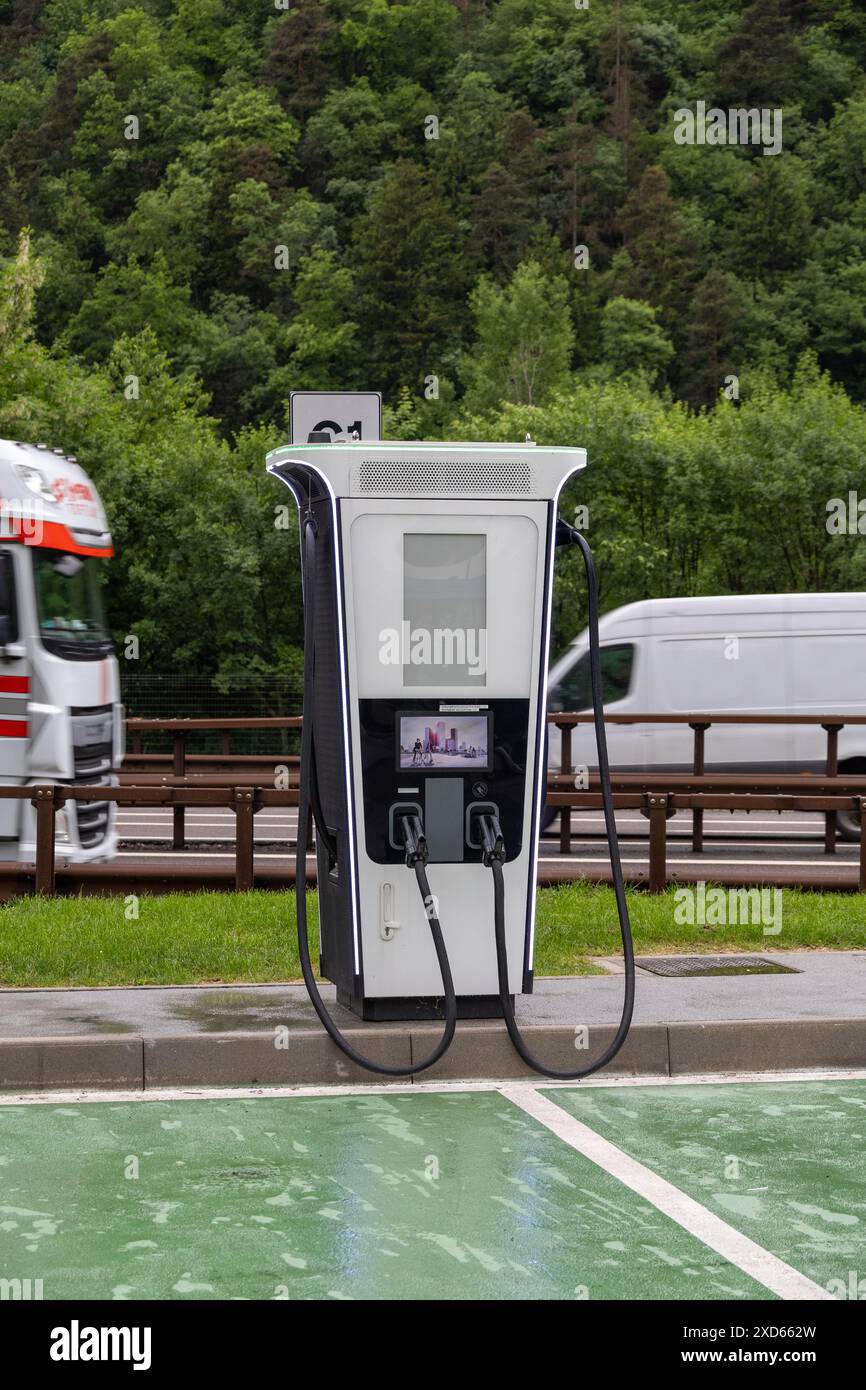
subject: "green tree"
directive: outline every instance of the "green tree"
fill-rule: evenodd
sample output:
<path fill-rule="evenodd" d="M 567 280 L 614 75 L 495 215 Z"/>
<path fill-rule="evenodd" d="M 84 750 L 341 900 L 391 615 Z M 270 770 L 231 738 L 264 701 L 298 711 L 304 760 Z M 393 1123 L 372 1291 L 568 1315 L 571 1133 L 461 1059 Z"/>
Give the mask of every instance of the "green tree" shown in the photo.
<path fill-rule="evenodd" d="M 44 278 L 44 265 L 31 255 L 31 241 L 29 229 L 23 229 L 19 236 L 16 256 L 0 270 L 0 343 L 6 351 L 17 342 L 21 342 L 32 336 L 32 322 L 34 314 L 36 293 Z"/>
<path fill-rule="evenodd" d="M 684 344 L 680 359 L 683 396 L 694 406 L 711 405 L 718 397 L 728 375 L 737 375 L 749 357 L 748 330 L 751 306 L 747 292 L 737 276 L 713 266 L 699 284 L 693 298 L 684 336 Z"/>
<path fill-rule="evenodd" d="M 124 224 L 109 234 L 108 244 L 111 255 L 119 260 L 133 254 L 140 260 L 150 260 L 159 252 L 163 253 L 172 276 L 178 281 L 188 282 L 194 278 L 202 263 L 206 250 L 201 233 L 202 225 L 206 222 L 210 204 L 211 188 L 208 179 L 193 174 L 182 165 L 176 164 L 169 170 L 167 178 L 157 189 L 146 191 L 139 196 L 134 210 Z"/>
<path fill-rule="evenodd" d="M 467 386 L 466 403 L 469 410 L 484 410 L 502 401 L 540 405 L 554 392 L 567 384 L 575 339 L 568 306 L 568 287 L 563 277 L 546 278 L 538 264 L 531 260 L 519 266 L 508 285 L 501 290 L 489 278 L 482 279 L 471 297 L 476 336 L 474 348 L 463 364 L 462 373 Z"/>
<path fill-rule="evenodd" d="M 457 344 L 465 318 L 466 273 L 464 232 L 433 178 L 412 161 L 400 160 L 390 168 L 372 193 L 365 214 L 355 223 L 354 254 L 361 309 L 361 330 L 368 347 L 368 365 L 375 383 L 387 389 L 437 370 L 445 353 Z"/>
<path fill-rule="evenodd" d="M 665 370 L 674 355 L 674 347 L 657 322 L 655 309 L 644 301 L 627 299 L 620 296 L 609 300 L 602 311 L 601 320 L 602 355 L 605 362 L 618 374 L 630 372 L 646 372 L 652 379 Z"/>
<path fill-rule="evenodd" d="M 327 0 L 306 0 L 303 6 L 293 5 L 273 22 L 268 35 L 263 68 L 264 79 L 276 90 L 283 108 L 297 118 L 305 118 L 317 109 L 334 82 L 333 66 L 336 56 L 335 37 L 338 33 L 339 21 Z"/>
<path fill-rule="evenodd" d="M 799 51 L 788 18 L 779 0 L 755 0 L 743 10 L 734 31 L 720 43 L 715 59 L 716 99 L 723 106 L 770 108 L 782 105 L 786 97 L 795 90 L 798 67 Z"/>
<path fill-rule="evenodd" d="M 387 0 L 366 0 L 341 24 L 340 46 L 377 86 L 386 86 L 405 76 L 431 88 L 436 88 L 456 57 L 456 10 L 449 0 L 407 0 L 403 3 L 391 3 Z"/>
<path fill-rule="evenodd" d="M 304 135 L 304 156 L 307 167 L 314 173 L 325 174 L 330 178 L 347 178 L 362 184 L 376 177 L 380 163 L 397 129 L 396 123 L 387 118 L 383 97 L 372 89 L 367 78 L 360 78 L 349 87 L 335 90 L 327 95 L 319 108 L 309 119 Z"/>
<path fill-rule="evenodd" d="M 294 285 L 298 309 L 283 339 L 289 358 L 272 384 L 282 383 L 282 394 L 287 399 L 290 389 L 351 389 L 358 381 L 362 354 L 359 326 L 353 315 L 356 298 L 354 277 L 349 267 L 339 265 L 335 252 L 316 250 L 302 262 Z"/>
<path fill-rule="evenodd" d="M 240 431 L 250 418 L 273 422 L 283 417 L 279 394 L 274 391 L 271 380 L 280 360 L 282 327 L 276 315 L 253 304 L 249 298 L 241 294 L 214 294 L 209 313 L 197 315 L 191 325 L 187 341 L 178 345 L 175 367 L 200 380 L 210 400 L 219 404 L 223 432 L 229 435 Z"/>
<path fill-rule="evenodd" d="M 762 274 L 773 280 L 780 273 L 801 265 L 807 256 L 811 224 L 811 215 L 804 176 L 789 155 L 784 160 L 778 156 L 755 161 L 754 172 L 746 188 L 737 227 L 737 253 L 743 271 L 753 279 Z"/>
<path fill-rule="evenodd" d="M 149 267 L 142 266 L 135 255 L 124 264 L 109 263 L 100 275 L 92 293 L 85 301 L 64 334 L 65 345 L 88 361 L 106 360 L 115 341 L 122 336 L 132 336 L 148 327 L 163 348 L 176 350 L 186 339 L 191 328 L 190 295 L 186 286 L 176 284 L 170 276 L 164 251 L 155 252 Z"/>
<path fill-rule="evenodd" d="M 699 241 L 695 226 L 690 226 L 684 210 L 673 196 L 669 177 L 660 166 L 652 165 L 644 172 L 637 187 L 626 200 L 622 216 L 625 244 L 629 254 L 630 266 L 620 290 L 631 297 L 644 299 L 659 309 L 662 323 L 666 329 L 674 328 L 685 308 L 697 276 Z"/>

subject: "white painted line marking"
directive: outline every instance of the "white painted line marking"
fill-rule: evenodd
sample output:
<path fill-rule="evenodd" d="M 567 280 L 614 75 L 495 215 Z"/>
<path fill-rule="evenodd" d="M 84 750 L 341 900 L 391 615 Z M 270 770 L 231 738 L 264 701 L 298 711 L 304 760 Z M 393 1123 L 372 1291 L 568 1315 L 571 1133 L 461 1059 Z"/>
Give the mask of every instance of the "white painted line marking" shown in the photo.
<path fill-rule="evenodd" d="M 697 864 L 694 856 L 687 858 L 668 857 L 666 861 L 668 865 L 676 865 L 696 867 L 703 869 L 737 866 L 768 868 L 772 867 L 789 868 L 803 867 L 814 868 L 822 864 L 823 860 L 819 857 L 807 860 L 786 859 L 782 860 L 772 860 L 757 856 L 750 858 L 738 859 L 705 854 L 701 861 Z M 541 856 L 538 863 L 553 864 L 609 864 L 609 856 Z M 647 855 L 629 855 L 625 847 L 620 846 L 622 863 L 639 866 L 647 864 Z M 840 866 L 850 867 L 852 859 L 840 859 Z"/>
<path fill-rule="evenodd" d="M 202 813 L 188 807 L 186 820 L 196 822 L 208 822 L 212 821 L 227 822 L 235 822 L 235 815 L 227 808 L 224 812 Z M 164 821 L 170 824 L 172 820 L 170 812 L 166 814 L 157 810 L 150 811 L 140 810 L 124 810 L 119 815 L 120 819 L 155 821 Z M 262 811 L 257 814 L 256 820 L 262 818 L 266 821 L 270 822 L 275 820 L 284 823 L 289 820 L 298 818 L 290 816 L 288 812 L 282 813 Z"/>
<path fill-rule="evenodd" d="M 791 824 L 804 828 L 822 829 L 823 821 L 818 816 L 792 812 L 785 810 L 768 819 L 759 819 L 754 812 L 712 811 L 704 808 L 704 826 L 711 825 L 715 826 L 735 824 L 739 826 L 777 826 Z M 582 811 L 578 808 L 572 808 L 572 817 L 579 817 L 580 825 L 595 822 L 604 827 L 604 816 L 598 811 Z M 691 827 L 691 809 L 677 810 L 668 820 L 668 826 Z M 616 813 L 617 823 L 640 825 L 645 828 L 649 825 L 647 817 L 639 815 L 627 815 L 620 811 Z"/>
<path fill-rule="evenodd" d="M 652 1205 L 733 1265 L 784 1300 L 836 1301 L 830 1293 L 734 1228 L 682 1191 L 627 1154 L 533 1088 L 503 1086 L 500 1093 L 525 1113 L 543 1125 L 560 1139 Z"/>
<path fill-rule="evenodd" d="M 170 827 L 172 823 L 170 816 L 118 816 L 118 820 L 127 826 L 161 826 Z M 185 821 L 192 826 L 235 826 L 235 816 L 188 816 Z M 294 823 L 285 816 L 281 816 L 278 820 L 270 819 L 265 815 L 263 823 L 267 826 L 290 826 Z M 255 820 L 260 820 L 258 815 Z"/>
<path fill-rule="evenodd" d="M 750 859 L 726 859 L 710 857 L 700 865 L 706 870 L 708 878 L 712 878 L 712 869 L 723 869 L 727 867 L 742 866 L 753 868 L 794 868 L 798 867 L 815 868 L 821 860 L 769 860 L 757 857 Z M 156 858 L 165 861 L 167 868 L 176 859 L 189 858 L 212 860 L 219 859 L 235 860 L 235 852 L 195 850 L 174 851 L 122 850 L 114 857 L 118 859 L 137 859 Z M 563 864 L 578 867 L 589 864 L 610 864 L 607 855 L 598 857 L 544 856 L 539 857 L 539 864 Z M 294 859 L 295 852 L 293 846 L 282 853 L 259 852 L 256 860 Z M 667 864 L 696 867 L 694 857 L 680 859 L 668 857 Z M 623 856 L 623 863 L 636 867 L 646 867 L 646 858 Z M 849 868 L 853 861 L 849 859 L 840 859 L 838 868 Z M 317 856 L 313 853 L 308 856 L 312 863 Z"/>
<path fill-rule="evenodd" d="M 13 1093 L 0 1093 L 0 1106 L 83 1103 L 126 1103 L 235 1099 L 242 1100 L 319 1098 L 400 1093 L 480 1093 L 503 1092 L 502 1081 L 415 1081 L 324 1085 L 249 1087 L 162 1087 L 143 1090 L 61 1090 Z M 593 1076 L 580 1083 L 580 1088 L 619 1089 L 646 1087 L 662 1088 L 708 1085 L 762 1084 L 768 1085 L 828 1082 L 866 1081 L 866 1069 L 802 1069 L 779 1072 L 737 1072 L 718 1074 L 711 1073 L 676 1076 Z M 507 1090 L 535 1090 L 538 1084 L 534 1079 L 509 1083 Z M 545 1089 L 575 1089 L 575 1083 L 551 1081 L 545 1081 Z"/>
<path fill-rule="evenodd" d="M 188 858 L 202 860 L 229 859 L 234 863 L 236 856 L 234 852 L 192 850 L 184 851 L 172 851 L 124 850 L 117 853 L 114 859 L 141 859 L 154 858 L 165 861 L 167 870 L 174 860 Z M 293 848 L 281 853 L 256 853 L 256 863 L 265 860 L 294 860 L 295 852 Z M 307 857 L 311 863 L 315 862 L 316 856 L 315 852 Z"/>

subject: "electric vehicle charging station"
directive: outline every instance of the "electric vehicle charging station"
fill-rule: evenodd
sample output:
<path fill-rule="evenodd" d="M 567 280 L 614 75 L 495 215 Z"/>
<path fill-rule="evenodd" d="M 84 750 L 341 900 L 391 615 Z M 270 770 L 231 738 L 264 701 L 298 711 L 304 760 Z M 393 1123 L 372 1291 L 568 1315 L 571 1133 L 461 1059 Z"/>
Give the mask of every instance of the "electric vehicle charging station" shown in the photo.
<path fill-rule="evenodd" d="M 290 487 L 299 508 L 305 619 L 305 680 L 297 866 L 299 944 L 305 980 L 321 1021 L 344 1052 L 364 1066 L 398 1075 L 421 1070 L 445 1053 L 458 1017 L 503 1017 L 520 1056 L 545 1074 L 578 1078 L 605 1064 L 621 1046 L 630 1024 L 633 994 L 631 944 L 607 773 L 598 669 L 593 687 L 604 801 L 626 965 L 626 1000 L 617 1036 L 597 1061 L 572 1073 L 553 1072 L 527 1053 L 514 1020 L 513 996 L 532 991 L 537 846 L 545 773 L 546 692 L 554 547 L 564 539 L 581 545 L 590 583 L 590 630 L 598 623 L 594 571 L 587 542 L 557 517 L 557 500 L 565 483 L 587 465 L 584 450 L 523 445 L 357 441 L 282 446 L 268 455 L 267 470 Z M 338 1000 L 364 1019 L 446 1018 L 442 1040 L 429 1057 L 406 1069 L 381 1068 L 359 1054 L 336 1029 L 317 991 L 306 942 L 307 821 L 311 809 L 316 824 L 321 973 L 336 985 Z"/>

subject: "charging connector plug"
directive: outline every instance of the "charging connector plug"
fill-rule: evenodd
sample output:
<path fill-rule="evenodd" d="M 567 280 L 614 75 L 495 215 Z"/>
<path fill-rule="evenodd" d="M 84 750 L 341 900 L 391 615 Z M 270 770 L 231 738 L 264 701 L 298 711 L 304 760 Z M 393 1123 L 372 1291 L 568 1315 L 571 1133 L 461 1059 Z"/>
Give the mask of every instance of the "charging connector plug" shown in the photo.
<path fill-rule="evenodd" d="M 490 867 L 494 862 L 501 864 L 506 861 L 506 854 L 503 833 L 497 815 L 490 813 L 483 813 L 479 817 L 481 841 L 483 849 L 482 856 L 483 865 Z"/>
<path fill-rule="evenodd" d="M 405 862 L 408 868 L 413 868 L 418 864 L 425 866 L 428 861 L 428 848 L 420 816 L 407 814 L 400 818 L 400 827 L 405 849 Z"/>

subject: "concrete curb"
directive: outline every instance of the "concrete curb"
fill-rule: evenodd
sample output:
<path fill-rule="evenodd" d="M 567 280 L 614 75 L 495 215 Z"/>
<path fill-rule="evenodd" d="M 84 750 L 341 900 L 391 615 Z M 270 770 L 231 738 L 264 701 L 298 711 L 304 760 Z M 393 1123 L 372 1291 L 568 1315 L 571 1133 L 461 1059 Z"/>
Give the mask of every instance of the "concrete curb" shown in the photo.
<path fill-rule="evenodd" d="M 145 1037 L 133 1035 L 0 1039 L 0 1091 L 91 1089 L 143 1090 L 171 1086 L 340 1085 L 368 1082 L 381 1084 L 382 1077 L 351 1064 L 321 1030 L 291 1030 L 280 1047 L 273 1031 L 217 1033 Z M 762 1020 L 634 1025 L 624 1048 L 607 1070 L 610 1075 L 682 1076 L 692 1074 L 866 1067 L 866 1018 L 769 1021 Z M 523 1066 L 500 1023 L 461 1025 L 445 1059 L 419 1076 L 424 1080 L 508 1080 L 538 1075 Z M 416 1025 L 406 1029 L 369 1027 L 347 1030 L 347 1037 L 365 1054 L 387 1065 L 406 1065 L 430 1052 L 441 1033 L 438 1025 Z M 576 1047 L 573 1028 L 529 1026 L 523 1030 L 529 1048 L 555 1068 L 571 1069 L 588 1063 L 605 1049 L 616 1030 L 611 1026 L 592 1026 L 587 1050 Z"/>
<path fill-rule="evenodd" d="M 83 1088 L 92 1089 L 143 1089 L 145 1081 L 141 1038 L 125 1034 L 117 1036 L 28 1038 L 0 1039 L 0 1090 L 55 1089 Z"/>
<path fill-rule="evenodd" d="M 668 1025 L 670 1075 L 706 1072 L 793 1070 L 828 1067 L 852 1068 L 866 1066 L 866 1017 L 847 1020 L 807 1019 L 788 1021 L 719 1022 L 675 1024 Z"/>

